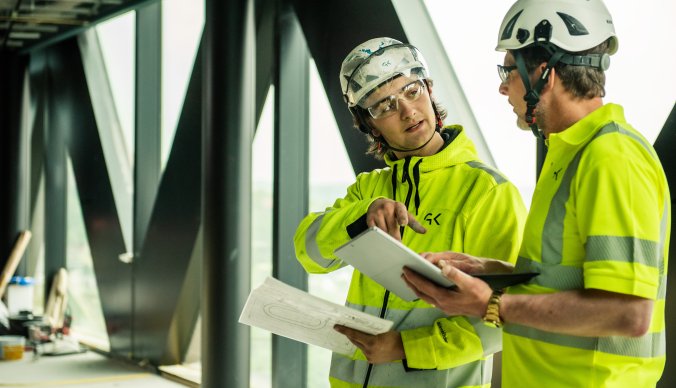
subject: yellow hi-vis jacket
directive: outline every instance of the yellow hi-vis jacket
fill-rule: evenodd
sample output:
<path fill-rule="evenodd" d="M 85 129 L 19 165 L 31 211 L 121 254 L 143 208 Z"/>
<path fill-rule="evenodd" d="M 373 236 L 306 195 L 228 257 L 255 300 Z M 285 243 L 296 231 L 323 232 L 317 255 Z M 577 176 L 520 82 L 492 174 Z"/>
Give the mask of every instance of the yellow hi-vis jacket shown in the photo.
<path fill-rule="evenodd" d="M 386 197 L 403 203 L 427 229 L 427 234 L 418 234 L 407 228 L 401 241 L 416 252 L 455 251 L 515 262 L 525 219 L 525 208 L 517 189 L 498 172 L 481 162 L 471 141 L 459 126 L 450 126 L 441 131 L 447 145 L 436 154 L 426 157 L 409 157 L 399 160 L 386 159 L 388 167 L 357 175 L 357 181 L 349 187 L 346 194 L 323 212 L 311 213 L 302 220 L 296 232 L 294 240 L 297 258 L 309 273 L 327 273 L 346 265 L 334 256 L 333 251 L 366 228 L 365 216 L 369 207 L 376 199 Z M 490 386 L 492 370 L 492 354 L 501 350 L 501 330 L 487 326 L 479 319 L 460 316 L 447 317 L 444 313 L 421 300 L 410 302 L 404 301 L 355 269 L 345 305 L 394 322 L 394 329 L 401 333 L 406 356 L 406 360 L 370 366 L 360 350 L 351 357 L 333 353 L 329 380 L 333 387 L 470 387 Z M 387 258 L 383 256 L 383 265 L 387 265 Z"/>
<path fill-rule="evenodd" d="M 527 284 L 510 287 L 509 294 L 540 294 L 577 289 L 596 289 L 654 300 L 651 324 L 647 333 L 640 337 L 594 337 L 557 334 L 507 322 L 504 327 L 503 388 L 535 387 L 562 388 L 574 387 L 597 388 L 655 387 L 663 371 L 666 351 L 664 318 L 671 216 L 669 187 L 660 162 L 650 143 L 626 122 L 622 107 L 607 103 L 562 132 L 550 136 L 548 153 L 535 190 L 524 233 L 524 239 L 515 271 L 538 270 L 541 274 Z"/>

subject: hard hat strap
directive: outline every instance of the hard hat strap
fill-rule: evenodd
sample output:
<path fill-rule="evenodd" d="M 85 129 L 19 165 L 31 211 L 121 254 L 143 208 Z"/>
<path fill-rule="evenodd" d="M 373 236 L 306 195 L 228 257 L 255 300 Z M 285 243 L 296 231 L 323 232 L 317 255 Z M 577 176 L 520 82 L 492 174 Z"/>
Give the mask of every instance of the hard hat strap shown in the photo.
<path fill-rule="evenodd" d="M 550 58 L 546 66 L 534 87 L 531 87 L 530 79 L 522 53 L 518 50 L 513 52 L 518 70 L 525 88 L 526 92 L 524 96 L 527 106 L 525 117 L 525 121 L 530 127 L 536 138 L 544 139 L 544 135 L 537 125 L 535 115 L 535 110 L 540 98 L 540 93 L 548 79 L 552 69 L 559 61 L 565 53 L 558 49 Z"/>

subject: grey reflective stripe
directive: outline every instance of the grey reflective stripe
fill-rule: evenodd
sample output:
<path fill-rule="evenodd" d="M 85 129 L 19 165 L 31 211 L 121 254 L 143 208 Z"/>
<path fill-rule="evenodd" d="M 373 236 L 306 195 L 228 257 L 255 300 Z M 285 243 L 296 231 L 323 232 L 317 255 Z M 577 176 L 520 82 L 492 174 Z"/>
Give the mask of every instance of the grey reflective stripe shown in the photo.
<path fill-rule="evenodd" d="M 585 249 L 586 253 L 586 261 L 604 261 L 635 262 L 657 268 L 662 254 L 659 250 L 659 246 L 657 242 L 630 237 L 606 236 L 589 236 L 587 240 Z"/>
<path fill-rule="evenodd" d="M 560 264 L 562 260 L 563 242 L 563 223 L 566 213 L 565 205 L 570 196 L 570 186 L 573 176 L 576 174 L 584 147 L 575 156 L 566 169 L 559 188 L 552 199 L 549 210 L 547 214 L 543 228 L 542 241 L 542 260 L 543 264 Z"/>
<path fill-rule="evenodd" d="M 507 324 L 503 329 L 505 333 L 552 344 L 575 348 L 583 350 L 596 351 L 612 354 L 625 356 L 646 358 L 647 357 L 657 357 L 665 355 L 666 351 L 666 347 L 664 338 L 665 332 L 649 333 L 640 337 L 586 337 L 574 336 L 542 331 L 534 328 L 513 324 Z"/>
<path fill-rule="evenodd" d="M 478 386 L 491 383 L 492 358 L 472 362 L 451 369 L 435 370 L 417 370 L 410 372 L 406 372 L 402 363 L 398 362 L 374 365 L 369 378 L 369 386 L 380 387 L 446 387 L 451 388 L 467 386 Z M 331 377 L 348 383 L 362 385 L 369 365 L 367 361 L 361 360 L 353 360 L 347 357 L 333 353 L 330 372 Z"/>
<path fill-rule="evenodd" d="M 448 316 L 436 308 L 417 308 L 404 310 L 388 307 L 385 315 L 383 318 L 394 322 L 394 328 L 398 330 L 408 330 L 423 326 L 431 326 L 435 320 Z M 346 306 L 356 310 L 364 312 L 374 316 L 379 316 L 381 307 L 365 306 L 346 302 Z"/>
<path fill-rule="evenodd" d="M 664 208 L 660 226 L 660 241 L 658 247 L 658 251 L 662 259 L 659 263 L 659 273 L 664 275 L 664 267 L 667 257 L 663 257 L 668 254 L 664 252 L 667 236 L 667 232 L 669 225 L 668 221 L 670 213 L 670 197 L 665 198 Z"/>
<path fill-rule="evenodd" d="M 502 183 L 507 182 L 506 178 L 504 177 L 499 173 L 486 165 L 480 162 L 476 161 L 470 161 L 465 163 L 471 167 L 480 169 L 485 171 L 491 175 L 493 177 L 497 184 L 501 184 Z"/>
<path fill-rule="evenodd" d="M 543 264 L 559 264 L 562 262 L 563 242 L 563 226 L 566 213 L 565 206 L 570 197 L 570 186 L 573 178 L 577 172 L 582 154 L 588 145 L 597 138 L 603 135 L 613 133 L 619 133 L 630 137 L 640 143 L 651 155 L 655 156 L 650 147 L 640 137 L 612 122 L 599 130 L 590 141 L 577 152 L 573 159 L 567 167 L 559 187 L 553 198 L 543 227 L 542 242 L 542 260 Z"/>
<path fill-rule="evenodd" d="M 580 267 L 567 266 L 559 264 L 540 263 L 524 257 L 519 257 L 515 268 L 515 272 L 539 272 L 540 274 L 531 280 L 529 284 L 535 284 L 552 289 L 559 290 L 580 289 L 584 288 L 583 269 Z"/>
<path fill-rule="evenodd" d="M 605 133 L 617 132 L 630 137 L 636 141 L 652 156 L 654 160 L 658 161 L 659 159 L 654 150 L 646 141 L 639 136 L 632 132 L 623 128 L 617 123 L 613 122 L 606 126 L 600 131 L 605 131 Z"/>
<path fill-rule="evenodd" d="M 334 259 L 326 258 L 322 256 L 316 240 L 317 234 L 321 225 L 322 221 L 324 215 L 322 214 L 314 220 L 308 228 L 306 232 L 305 239 L 305 249 L 309 257 L 316 263 L 324 268 L 328 268 L 338 261 L 338 259 Z"/>
<path fill-rule="evenodd" d="M 393 308 L 388 308 L 384 319 L 394 322 L 393 328 L 398 331 L 410 330 L 421 327 L 432 326 L 434 322 L 440 319 L 449 318 L 446 314 L 435 308 L 417 308 L 408 310 L 404 310 Z M 481 342 L 484 357 L 494 354 L 502 349 L 501 330 L 487 326 L 481 319 L 469 317 L 457 317 L 454 319 L 463 319 L 468 321 L 473 327 Z M 378 316 L 381 308 L 378 307 L 363 306 L 347 302 L 346 306 L 356 310 L 368 313 L 368 314 Z"/>
<path fill-rule="evenodd" d="M 502 350 L 502 330 L 499 328 L 490 327 L 484 323 L 482 319 L 470 317 L 465 318 L 471 323 L 481 342 L 483 351 L 483 356 L 487 357 Z"/>
<path fill-rule="evenodd" d="M 658 289 L 657 294 L 657 299 L 659 300 L 663 300 L 666 298 L 667 280 L 667 275 L 663 273 L 660 277 Z"/>

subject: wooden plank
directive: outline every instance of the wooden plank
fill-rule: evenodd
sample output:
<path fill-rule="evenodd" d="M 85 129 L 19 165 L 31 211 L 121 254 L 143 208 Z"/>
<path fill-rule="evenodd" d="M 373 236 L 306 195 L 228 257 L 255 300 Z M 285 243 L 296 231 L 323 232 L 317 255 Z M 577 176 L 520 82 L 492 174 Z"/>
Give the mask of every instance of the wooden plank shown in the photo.
<path fill-rule="evenodd" d="M 20 233 L 10 254 L 9 258 L 4 267 L 3 271 L 0 275 L 0 299 L 2 298 L 8 284 L 25 252 L 32 235 L 31 231 L 25 230 Z"/>

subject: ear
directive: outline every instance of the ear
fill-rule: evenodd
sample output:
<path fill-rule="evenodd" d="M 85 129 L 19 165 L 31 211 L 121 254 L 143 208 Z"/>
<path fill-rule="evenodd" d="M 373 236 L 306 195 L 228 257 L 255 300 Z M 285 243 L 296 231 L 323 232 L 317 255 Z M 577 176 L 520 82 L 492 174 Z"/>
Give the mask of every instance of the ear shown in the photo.
<path fill-rule="evenodd" d="M 370 132 L 371 135 L 376 138 L 382 135 L 381 131 L 379 131 L 374 123 L 372 118 L 370 116 L 365 119 L 367 124 L 366 127 Z"/>
<path fill-rule="evenodd" d="M 547 81 L 543 87 L 542 92 L 548 91 L 553 89 L 556 81 L 557 79 L 556 69 L 552 68 L 548 77 Z"/>

